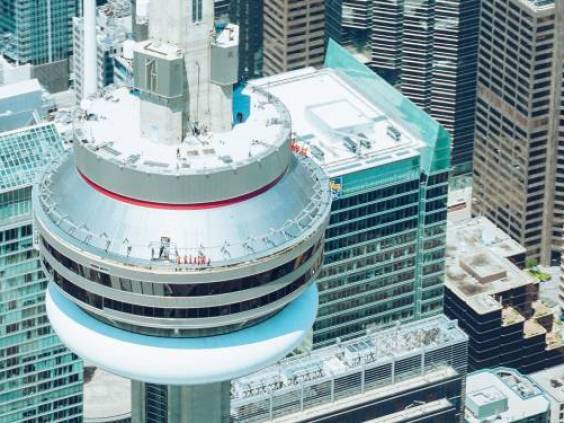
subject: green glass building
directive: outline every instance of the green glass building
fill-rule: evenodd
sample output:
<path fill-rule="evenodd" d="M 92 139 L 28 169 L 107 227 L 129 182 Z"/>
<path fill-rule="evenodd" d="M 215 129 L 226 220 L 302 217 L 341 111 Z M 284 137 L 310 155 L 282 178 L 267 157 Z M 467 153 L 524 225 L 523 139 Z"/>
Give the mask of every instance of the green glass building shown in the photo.
<path fill-rule="evenodd" d="M 442 312 L 446 229 L 448 176 L 450 168 L 450 136 L 443 127 L 334 41 L 329 40 L 325 69 L 316 72 L 307 70 L 262 83 L 289 108 L 296 133 L 295 150 L 314 157 L 330 176 L 333 195 L 331 219 L 326 234 L 324 265 L 317 277 L 320 298 L 319 311 L 314 328 L 313 345 L 319 347 L 365 334 L 370 330 L 432 316 Z"/>
<path fill-rule="evenodd" d="M 50 91 L 60 91 L 66 89 L 69 83 L 69 69 L 68 58 L 72 53 L 72 18 L 79 15 L 80 0 L 0 0 L 0 53 L 10 61 L 20 64 L 32 64 L 32 76 L 39 79 L 42 84 Z"/>
<path fill-rule="evenodd" d="M 31 202 L 32 186 L 39 172 L 45 165 L 58 159 L 63 151 L 62 142 L 53 124 L 46 124 L 0 133 L 0 423 L 23 422 L 82 422 L 82 361 L 63 346 L 50 327 L 45 310 L 44 295 L 47 284 L 33 241 Z"/>

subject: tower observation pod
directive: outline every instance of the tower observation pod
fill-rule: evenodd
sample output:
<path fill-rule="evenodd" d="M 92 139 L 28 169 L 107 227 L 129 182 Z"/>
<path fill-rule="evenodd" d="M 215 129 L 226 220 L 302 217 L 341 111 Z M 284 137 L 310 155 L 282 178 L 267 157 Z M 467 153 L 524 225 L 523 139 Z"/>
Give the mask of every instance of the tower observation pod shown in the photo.
<path fill-rule="evenodd" d="M 50 280 L 46 295 L 47 312 L 54 330 L 72 351 L 101 368 L 132 380 L 133 422 L 223 422 L 229 419 L 230 381 L 271 365 L 295 349 L 310 331 L 317 311 L 317 292 L 313 281 L 322 263 L 324 236 L 330 213 L 329 183 L 321 169 L 306 157 L 295 155 L 292 151 L 292 125 L 288 111 L 277 98 L 255 87 L 244 88 L 234 101 L 233 85 L 237 75 L 238 26 L 214 26 L 213 0 L 163 0 L 151 2 L 149 40 L 137 44 L 134 52 L 135 86 L 115 89 L 85 99 L 74 123 L 74 150 L 46 170 L 33 195 L 38 244 L 44 269 Z"/>

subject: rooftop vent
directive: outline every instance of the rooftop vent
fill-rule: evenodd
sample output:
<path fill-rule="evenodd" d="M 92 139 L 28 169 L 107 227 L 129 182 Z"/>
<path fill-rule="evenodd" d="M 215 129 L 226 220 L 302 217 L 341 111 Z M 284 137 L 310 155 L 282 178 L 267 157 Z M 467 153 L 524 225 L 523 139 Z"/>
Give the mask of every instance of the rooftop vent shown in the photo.
<path fill-rule="evenodd" d="M 399 130 L 393 126 L 391 126 L 391 125 L 387 127 L 387 135 L 393 140 L 397 142 L 400 142 L 401 140 L 401 134 Z"/>

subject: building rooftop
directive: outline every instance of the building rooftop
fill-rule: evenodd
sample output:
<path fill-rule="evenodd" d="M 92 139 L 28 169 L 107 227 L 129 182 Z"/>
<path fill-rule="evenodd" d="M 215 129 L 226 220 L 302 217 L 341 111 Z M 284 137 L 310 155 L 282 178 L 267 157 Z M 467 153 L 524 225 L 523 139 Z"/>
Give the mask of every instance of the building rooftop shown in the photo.
<path fill-rule="evenodd" d="M 44 91 L 42 87 L 37 79 L 30 79 L 11 84 L 0 86 L 0 101 L 7 98 L 25 94 L 38 91 L 43 92 Z"/>
<path fill-rule="evenodd" d="M 245 122 L 234 126 L 232 132 L 220 133 L 211 133 L 202 128 L 200 132 L 189 135 L 180 146 L 158 143 L 142 135 L 140 121 L 140 99 L 126 88 L 109 91 L 105 96 L 91 100 L 85 104 L 86 112 L 76 125 L 75 138 L 82 141 L 88 149 L 103 159 L 121 162 L 123 166 L 151 173 L 173 173 L 186 174 L 204 172 L 217 168 L 236 168 L 244 163 L 257 160 L 284 146 L 288 139 L 290 128 L 289 115 L 280 102 L 258 89 L 248 89 L 239 94 L 248 99 L 248 110 Z M 162 43 L 161 48 L 169 54 L 177 54 L 166 49 Z"/>
<path fill-rule="evenodd" d="M 364 423 L 404 423 L 407 421 L 416 421 L 415 419 L 434 415 L 439 412 L 454 406 L 447 398 L 442 398 L 440 399 L 409 407 L 402 411 L 378 418 L 366 421 Z"/>
<path fill-rule="evenodd" d="M 339 377 L 356 372 L 367 365 L 374 366 L 414 354 L 423 348 L 430 349 L 438 348 L 465 342 L 467 337 L 456 323 L 441 315 L 436 317 L 377 332 L 348 342 L 324 348 L 308 354 L 286 359 L 276 365 L 249 376 L 241 378 L 233 382 L 233 399 L 245 399 L 266 396 L 275 391 L 281 391 L 294 388 L 304 383 L 312 384 L 329 377 Z"/>
<path fill-rule="evenodd" d="M 479 313 L 487 313 L 502 307 L 492 295 L 522 286 L 538 283 L 537 279 L 515 266 L 508 258 L 525 253 L 525 249 L 520 245 L 511 239 L 486 218 L 481 217 L 453 221 L 449 219 L 447 227 L 446 275 L 445 284 Z"/>
<path fill-rule="evenodd" d="M 25 81 L 11 83 L 0 87 L 0 131 L 14 130 L 26 126 L 39 123 L 46 117 L 47 113 L 55 104 L 52 97 L 45 91 L 36 79 L 23 80 Z"/>
<path fill-rule="evenodd" d="M 419 167 L 448 166 L 448 155 L 441 150 L 449 147 L 449 138 L 444 129 L 368 68 L 359 62 L 347 51 L 334 43 L 330 43 L 325 67 L 321 72 L 309 68 L 261 79 L 253 82 L 281 100 L 290 111 L 296 143 L 303 153 L 311 156 L 333 177 L 355 172 L 389 163 L 421 156 L 421 163 L 416 164 L 419 173 Z"/>
<path fill-rule="evenodd" d="M 304 401 L 308 401 L 313 403 L 311 407 L 300 410 L 296 408 L 290 413 L 281 413 L 273 419 L 257 419 L 261 422 L 266 421 L 274 423 L 294 423 L 298 421 L 314 421 L 323 416 L 333 416 L 341 410 L 403 393 L 439 383 L 457 376 L 457 371 L 446 364 L 444 367 L 431 368 L 422 374 L 414 374 L 407 378 L 384 384 L 380 387 L 367 389 L 366 392 L 351 393 L 349 385 L 349 392 L 340 395 L 336 394 L 337 398 L 333 401 L 311 401 L 306 395 L 315 395 L 315 388 L 321 388 L 321 384 L 311 389 L 312 393 L 305 389 Z M 427 402 L 419 405 L 415 402 L 403 410 L 371 420 L 364 423 L 396 423 L 410 421 L 419 417 L 427 416 L 431 413 L 440 411 L 453 406 L 448 399 L 442 398 L 439 400 Z M 341 383 L 341 389 L 346 390 L 346 383 Z M 236 421 L 247 422 L 244 418 Z M 232 413 L 236 410 L 236 406 L 232 408 Z"/>
<path fill-rule="evenodd" d="M 278 423 L 294 423 L 299 415 L 300 421 L 333 413 L 337 410 L 411 390 L 466 373 L 466 352 L 468 337 L 454 322 L 441 315 L 369 334 L 351 341 L 319 349 L 309 353 L 287 358 L 272 366 L 246 377 L 232 381 L 232 397 L 231 408 L 234 421 L 272 421 Z"/>
<path fill-rule="evenodd" d="M 549 395 L 555 399 L 559 403 L 564 403 L 564 364 L 552 367 L 529 375 L 529 377 Z"/>
<path fill-rule="evenodd" d="M 87 374 L 93 372 L 84 384 L 84 422 L 89 422 L 98 423 L 106 421 L 113 421 L 120 417 L 124 418 L 130 416 L 131 412 L 131 381 L 127 379 L 116 376 L 99 368 L 87 367 L 86 370 Z"/>
<path fill-rule="evenodd" d="M 260 80 L 261 86 L 267 83 L 269 92 L 279 98 L 290 109 L 297 144 L 304 149 L 323 166 L 330 176 L 336 176 L 419 155 L 419 149 L 424 145 L 422 141 L 411 136 L 402 126 L 401 122 L 395 122 L 374 104 L 368 101 L 352 87 L 344 82 L 337 72 L 327 69 L 320 72 L 310 68 L 277 77 L 269 78 L 267 82 Z"/>
<path fill-rule="evenodd" d="M 12 131 L 0 133 L 0 193 L 32 185 L 35 181 L 39 170 L 59 158 L 63 152 L 63 145 L 62 140 L 53 124 L 42 124 Z"/>
<path fill-rule="evenodd" d="M 524 3 L 536 10 L 537 9 L 542 10 L 547 9 L 554 8 L 555 2 L 554 0 L 520 0 Z"/>
<path fill-rule="evenodd" d="M 527 418 L 540 415 L 548 412 L 549 404 L 541 389 L 525 376 L 512 369 L 499 368 L 492 370 L 481 370 L 468 375 L 466 383 L 466 407 L 465 418 L 467 423 L 482 423 L 495 421 L 501 423 L 520 422 Z"/>

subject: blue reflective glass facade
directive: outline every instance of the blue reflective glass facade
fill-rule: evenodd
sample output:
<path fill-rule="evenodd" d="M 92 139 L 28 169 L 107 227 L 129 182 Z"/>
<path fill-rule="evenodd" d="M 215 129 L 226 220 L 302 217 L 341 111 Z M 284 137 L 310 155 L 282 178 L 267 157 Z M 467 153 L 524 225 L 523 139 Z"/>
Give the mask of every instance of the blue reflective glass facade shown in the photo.
<path fill-rule="evenodd" d="M 320 303 L 313 341 L 316 348 L 363 334 L 367 330 L 431 316 L 442 312 L 448 180 L 450 165 L 450 137 L 442 127 L 392 87 L 335 43 L 330 40 L 326 66 L 336 70 L 350 84 L 397 122 L 399 122 L 425 144 L 418 156 L 390 162 L 364 170 L 335 177 L 331 181 L 334 194 L 330 224 L 326 233 L 325 255 L 324 264 L 317 280 L 320 292 Z"/>
<path fill-rule="evenodd" d="M 50 327 L 45 309 L 44 296 L 47 280 L 41 269 L 38 253 L 34 248 L 31 209 L 31 198 L 32 184 L 38 171 L 48 162 L 57 158 L 62 152 L 61 141 L 53 125 L 42 125 L 0 134 L 0 422 L 82 422 L 82 361 L 63 346 Z"/>
<path fill-rule="evenodd" d="M 0 0 L 0 53 L 16 62 L 37 65 L 66 59 L 72 52 L 72 17 L 77 16 L 79 11 L 79 0 L 45 0 L 41 1 L 31 0 Z"/>

